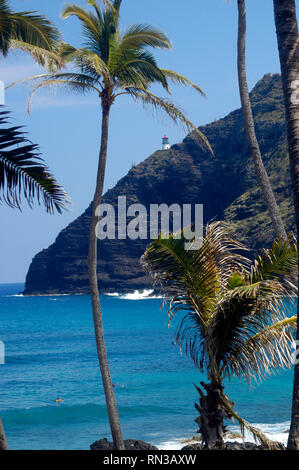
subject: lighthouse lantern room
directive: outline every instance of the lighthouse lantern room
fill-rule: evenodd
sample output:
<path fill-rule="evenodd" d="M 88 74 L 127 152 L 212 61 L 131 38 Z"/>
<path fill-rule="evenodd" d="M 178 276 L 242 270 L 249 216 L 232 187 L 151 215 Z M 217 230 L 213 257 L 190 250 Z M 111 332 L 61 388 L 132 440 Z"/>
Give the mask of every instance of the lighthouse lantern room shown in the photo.
<path fill-rule="evenodd" d="M 162 139 L 162 149 L 165 150 L 170 148 L 169 140 L 167 136 L 165 134 L 164 137 Z"/>

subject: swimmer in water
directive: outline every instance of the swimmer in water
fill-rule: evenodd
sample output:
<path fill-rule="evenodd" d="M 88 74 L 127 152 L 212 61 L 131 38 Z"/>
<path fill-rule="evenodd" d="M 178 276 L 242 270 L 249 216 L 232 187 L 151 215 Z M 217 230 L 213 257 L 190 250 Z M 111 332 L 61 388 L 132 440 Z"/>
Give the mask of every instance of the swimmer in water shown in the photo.
<path fill-rule="evenodd" d="M 63 402 L 62 398 L 60 397 L 59 396 L 56 400 L 56 402 Z"/>

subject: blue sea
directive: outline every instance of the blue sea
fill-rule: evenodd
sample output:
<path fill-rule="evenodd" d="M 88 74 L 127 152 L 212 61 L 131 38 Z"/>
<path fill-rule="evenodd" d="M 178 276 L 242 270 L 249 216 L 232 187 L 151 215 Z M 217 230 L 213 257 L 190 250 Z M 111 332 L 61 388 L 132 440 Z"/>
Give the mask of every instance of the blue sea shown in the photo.
<path fill-rule="evenodd" d="M 111 439 L 102 384 L 97 359 L 90 302 L 89 296 L 62 296 L 24 297 L 17 294 L 24 288 L 21 284 L 0 285 L 0 339 L 5 345 L 5 364 L 0 365 L 0 412 L 10 449 L 89 449 L 90 444 L 96 440 L 105 437 Z M 109 360 L 124 437 L 141 439 L 151 443 L 162 449 L 181 449 L 183 441 L 195 435 L 197 427 L 193 420 L 198 416 L 193 403 L 199 398 L 194 386 L 204 379 L 189 358 L 185 357 L 173 343 L 174 328 L 167 328 L 167 311 L 161 309 L 161 299 L 152 299 L 137 294 L 126 296 L 102 296 L 104 324 Z M 292 389 L 292 370 L 287 370 L 250 389 L 245 383 L 235 381 L 226 385 L 226 392 L 236 404 L 236 411 L 243 417 L 262 428 L 271 438 L 286 442 L 290 418 Z M 63 399 L 63 403 L 55 403 L 58 396 Z M 232 430 L 237 431 L 237 426 L 231 425 Z"/>

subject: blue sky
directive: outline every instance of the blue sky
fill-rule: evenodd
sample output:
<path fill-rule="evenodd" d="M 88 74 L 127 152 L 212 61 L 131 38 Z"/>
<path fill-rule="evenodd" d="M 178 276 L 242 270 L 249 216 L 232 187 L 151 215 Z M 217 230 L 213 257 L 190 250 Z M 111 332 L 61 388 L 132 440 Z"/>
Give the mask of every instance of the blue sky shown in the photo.
<path fill-rule="evenodd" d="M 1 204 L 0 255 L 0 283 L 23 282 L 32 258 L 37 252 L 53 243 L 61 230 L 84 211 L 91 201 L 94 188 L 100 137 L 100 103 L 95 94 L 82 96 L 72 95 L 68 92 L 46 90 L 39 92 L 33 100 L 30 117 L 24 112 L 31 87 L 27 84 L 11 88 L 6 94 L 6 103 L 13 112 L 13 117 L 17 124 L 25 125 L 32 141 L 39 144 L 43 157 L 58 180 L 65 187 L 73 202 L 71 210 L 61 215 L 48 215 L 37 203 L 31 211 L 25 204 L 21 213 Z M 221 117 L 240 106 L 236 66 L 237 0 L 153 0 L 149 1 L 123 0 L 121 22 L 124 27 L 136 22 L 149 23 L 165 31 L 173 42 L 172 51 L 155 51 L 160 67 L 174 69 L 198 84 L 207 94 L 206 100 L 191 89 L 172 87 L 172 100 L 184 109 L 189 118 L 197 125 L 204 124 Z M 113 187 L 117 181 L 127 173 L 133 163 L 139 163 L 160 147 L 163 134 L 167 132 L 171 144 L 181 141 L 185 135 L 183 130 L 171 124 L 167 117 L 135 104 L 127 98 L 121 98 L 112 109 L 105 189 Z M 248 0 L 247 72 L 250 89 L 266 73 L 280 72 L 275 32 L 272 0 Z M 50 17 L 61 30 L 66 41 L 79 46 L 81 33 L 79 24 L 74 17 L 63 21 L 59 15 L 65 2 L 61 0 L 11 0 L 11 5 L 16 11 L 33 10 L 40 11 Z M 29 56 L 20 52 L 14 52 L 0 62 L 1 78 L 7 84 L 40 71 Z M 76 0 L 77 5 L 87 6 L 87 0 Z"/>

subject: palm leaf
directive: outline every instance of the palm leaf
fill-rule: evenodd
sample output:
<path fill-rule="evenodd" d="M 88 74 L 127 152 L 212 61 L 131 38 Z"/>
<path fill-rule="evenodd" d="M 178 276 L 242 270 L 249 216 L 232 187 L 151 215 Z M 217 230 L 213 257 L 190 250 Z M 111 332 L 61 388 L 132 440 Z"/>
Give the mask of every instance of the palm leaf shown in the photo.
<path fill-rule="evenodd" d="M 225 409 L 228 415 L 232 416 L 234 418 L 238 421 L 243 438 L 244 436 L 244 432 L 246 428 L 253 436 L 256 442 L 260 443 L 264 450 L 277 450 L 277 445 L 266 437 L 264 433 L 259 429 L 253 426 L 247 421 L 239 416 L 236 412 L 231 404 L 230 400 L 226 400 L 225 397 L 220 397 L 222 405 Z"/>
<path fill-rule="evenodd" d="M 292 360 L 292 346 L 297 324 L 297 315 L 290 318 L 285 318 L 258 331 L 246 340 L 243 337 L 243 342 L 231 349 L 231 353 L 223 362 L 222 371 L 224 376 L 229 377 L 234 375 L 240 378 L 242 377 L 249 381 L 261 379 L 270 374 L 274 373 L 280 368 L 286 368 L 291 366 Z"/>
<path fill-rule="evenodd" d="M 37 14 L 34 12 L 19 12 L 17 13 L 13 12 L 10 16 L 13 27 L 12 39 L 25 42 L 51 51 L 58 47 L 60 42 L 61 36 L 59 31 L 45 16 Z"/>
<path fill-rule="evenodd" d="M 10 17 L 11 10 L 10 9 L 7 1 L 5 0 L 0 0 L 0 50 L 4 56 L 6 56 L 8 52 L 9 48 L 12 30 L 12 23 Z"/>
<path fill-rule="evenodd" d="M 206 95 L 203 90 L 191 81 L 182 75 L 176 72 L 171 70 L 161 69 L 164 75 L 168 78 L 173 82 L 181 85 L 185 85 L 185 86 L 189 85 L 205 97 L 206 97 Z"/>
<path fill-rule="evenodd" d="M 129 27 L 127 31 L 122 35 L 120 43 L 120 51 L 124 51 L 132 49 L 141 49 L 149 47 L 167 49 L 171 49 L 171 43 L 168 37 L 161 31 L 153 27 L 150 25 L 136 24 Z"/>
<path fill-rule="evenodd" d="M 92 13 L 88 12 L 86 9 L 82 8 L 75 4 L 69 4 L 63 9 L 62 16 L 64 19 L 68 18 L 72 16 L 76 16 L 83 24 L 84 27 L 90 32 L 91 32 L 96 35 L 98 34 L 99 21 L 97 17 Z"/>
<path fill-rule="evenodd" d="M 46 208 L 47 212 L 52 213 L 56 210 L 60 214 L 69 202 L 68 196 L 63 189 L 49 172 L 48 168 L 39 156 L 38 150 L 38 146 L 30 143 L 26 138 L 20 127 L 3 127 L 8 121 L 9 111 L 0 110 L 0 200 L 4 201 L 11 207 L 21 209 L 22 199 L 22 195 L 25 199 L 31 208 L 35 198 L 39 204 L 42 202 Z"/>
<path fill-rule="evenodd" d="M 254 261 L 249 278 L 251 284 L 260 280 L 275 279 L 279 279 L 282 277 L 288 277 L 293 276 L 297 267 L 298 251 L 297 243 L 291 243 L 290 237 L 286 240 L 279 239 L 274 241 L 271 248 L 263 251 L 263 253 Z"/>
<path fill-rule="evenodd" d="M 116 82 L 120 88 L 134 84 L 135 88 L 138 87 L 146 90 L 151 83 L 159 83 L 169 92 L 168 82 L 165 76 L 159 68 L 153 56 L 150 52 L 141 50 L 130 50 L 126 51 L 120 55 L 118 50 L 114 50 L 110 55 L 109 60 L 109 67 Z"/>
<path fill-rule="evenodd" d="M 10 49 L 12 50 L 16 49 L 24 51 L 29 53 L 38 64 L 44 67 L 51 72 L 54 72 L 64 67 L 64 62 L 62 57 L 58 53 L 51 51 L 49 51 L 41 47 L 27 43 L 27 42 L 16 40 L 10 40 Z"/>
<path fill-rule="evenodd" d="M 133 86 L 131 87 L 127 87 L 126 90 L 134 99 L 139 100 L 144 104 L 149 105 L 156 109 L 162 110 L 172 119 L 174 123 L 178 124 L 179 123 L 186 128 L 186 130 L 190 132 L 193 131 L 194 138 L 198 138 L 199 142 L 212 153 L 214 153 L 207 139 L 198 128 L 196 128 L 192 122 L 184 115 L 183 111 L 178 108 L 170 101 L 164 98 L 158 97 L 147 89 L 139 88 Z"/>

